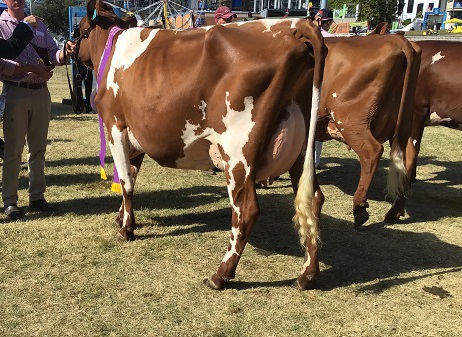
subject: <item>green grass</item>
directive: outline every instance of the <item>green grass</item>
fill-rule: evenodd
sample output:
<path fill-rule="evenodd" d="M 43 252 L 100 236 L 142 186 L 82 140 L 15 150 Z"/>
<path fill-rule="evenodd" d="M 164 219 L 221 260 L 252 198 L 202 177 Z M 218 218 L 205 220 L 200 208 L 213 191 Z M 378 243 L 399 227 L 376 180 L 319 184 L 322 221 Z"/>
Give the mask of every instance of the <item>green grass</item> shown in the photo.
<path fill-rule="evenodd" d="M 437 127 L 425 130 L 417 182 L 413 187 L 408 204 L 408 214 L 398 225 L 384 225 L 381 220 L 390 206 L 384 197 L 388 160 L 385 155 L 370 192 L 370 220 L 360 230 L 352 230 L 352 197 L 360 174 L 356 156 L 340 143 L 329 142 L 325 144 L 318 176 L 326 199 L 321 220 L 322 246 L 320 256 L 322 272 L 316 290 L 301 292 L 289 286 L 302 267 L 302 256 L 291 220 L 293 213 L 293 196 L 287 174 L 269 189 L 258 191 L 262 212 L 244 253 L 232 288 L 218 293 L 203 286 L 201 281 L 215 272 L 228 244 L 231 212 L 223 175 L 207 176 L 200 172 L 165 169 L 147 158 L 142 167 L 135 192 L 135 213 L 139 227 L 136 232 L 137 240 L 128 243 L 117 241 L 114 219 L 121 201 L 120 196 L 109 191 L 111 181 L 100 181 L 98 157 L 99 146 L 97 117 L 93 115 L 74 115 L 70 106 L 61 105 L 61 99 L 69 97 L 64 69 L 59 68 L 50 84 L 53 102 L 47 157 L 47 199 L 60 210 L 48 218 L 27 208 L 27 167 L 23 164 L 20 181 L 20 205 L 27 211 L 26 221 L 10 223 L 5 215 L 0 215 L 0 336 L 224 336 L 461 336 L 462 292 L 462 214 L 460 132 Z M 438 286 L 449 292 L 451 297 L 442 298 L 422 290 L 426 287 Z M 111 178 L 112 166 L 108 158 L 107 173 Z"/>

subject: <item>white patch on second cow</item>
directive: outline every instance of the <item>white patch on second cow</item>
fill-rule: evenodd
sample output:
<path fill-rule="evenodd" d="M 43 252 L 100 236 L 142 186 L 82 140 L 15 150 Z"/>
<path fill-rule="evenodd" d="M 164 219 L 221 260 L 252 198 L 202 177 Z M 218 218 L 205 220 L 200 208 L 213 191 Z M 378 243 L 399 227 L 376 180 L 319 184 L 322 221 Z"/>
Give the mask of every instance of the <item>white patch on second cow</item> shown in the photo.
<path fill-rule="evenodd" d="M 330 111 L 329 113 L 333 121 L 335 122 L 334 111 Z"/>
<path fill-rule="evenodd" d="M 446 56 L 442 55 L 441 56 L 441 51 L 436 54 L 432 56 L 432 60 L 431 64 L 433 64 L 438 61 L 444 58 Z"/>
<path fill-rule="evenodd" d="M 202 120 L 205 120 L 206 119 L 206 115 L 205 110 L 207 105 L 205 101 L 202 100 L 201 102 L 201 106 L 200 104 L 199 108 L 202 112 Z"/>
<path fill-rule="evenodd" d="M 337 93 L 333 93 L 332 96 L 333 98 L 337 98 L 337 96 L 338 98 Z"/>
<path fill-rule="evenodd" d="M 240 234 L 240 229 L 237 227 L 232 227 L 232 239 L 230 239 L 230 248 L 226 253 L 222 261 L 224 263 L 225 263 L 235 254 L 239 256 L 239 255 L 236 250 L 236 245 L 238 238 Z"/>
<path fill-rule="evenodd" d="M 437 112 L 432 112 L 429 117 L 429 125 L 438 125 L 442 123 L 443 122 L 450 122 L 451 120 L 451 118 L 443 118 L 438 115 Z"/>
<path fill-rule="evenodd" d="M 117 96 L 119 86 L 115 81 L 115 72 L 119 69 L 127 69 L 134 63 L 137 58 L 145 52 L 148 46 L 152 41 L 159 30 L 153 29 L 144 41 L 140 36 L 142 28 L 131 28 L 133 29 L 126 30 L 121 33 L 114 46 L 114 54 L 110 64 L 107 77 L 106 88 L 108 91 L 111 87 L 114 92 L 114 97 Z"/>

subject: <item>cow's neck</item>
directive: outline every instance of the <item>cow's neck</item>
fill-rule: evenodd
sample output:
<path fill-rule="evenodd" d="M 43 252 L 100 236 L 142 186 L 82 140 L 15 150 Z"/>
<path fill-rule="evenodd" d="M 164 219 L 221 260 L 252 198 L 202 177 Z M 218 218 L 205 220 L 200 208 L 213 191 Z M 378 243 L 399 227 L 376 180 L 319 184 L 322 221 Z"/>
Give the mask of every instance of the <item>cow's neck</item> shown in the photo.
<path fill-rule="evenodd" d="M 104 73 L 108 63 L 110 54 L 113 47 L 113 41 L 116 34 L 122 30 L 122 29 L 116 26 L 112 26 L 107 35 L 105 46 L 103 50 L 101 55 L 100 60 L 97 71 L 97 83 L 98 87 L 99 87 Z"/>

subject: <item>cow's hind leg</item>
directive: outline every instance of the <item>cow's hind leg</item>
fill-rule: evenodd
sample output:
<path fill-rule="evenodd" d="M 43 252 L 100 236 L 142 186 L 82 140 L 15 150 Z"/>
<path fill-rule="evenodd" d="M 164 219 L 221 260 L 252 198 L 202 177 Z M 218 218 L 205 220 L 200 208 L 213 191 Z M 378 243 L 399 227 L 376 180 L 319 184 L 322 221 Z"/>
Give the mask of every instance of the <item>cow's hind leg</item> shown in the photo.
<path fill-rule="evenodd" d="M 243 251 L 251 233 L 253 227 L 259 215 L 259 207 L 256 194 L 255 185 L 255 179 L 249 178 L 253 175 L 244 178 L 245 171 L 243 169 L 238 172 L 234 170 L 227 176 L 228 186 L 228 191 L 232 205 L 232 227 L 227 251 L 219 266 L 218 271 L 207 280 L 204 283 L 212 289 L 220 290 L 224 289 L 231 279 L 235 278 L 235 271 Z M 244 184 L 238 182 L 246 180 Z"/>
<path fill-rule="evenodd" d="M 377 170 L 379 162 L 384 150 L 383 145 L 379 143 L 371 133 L 368 131 L 362 136 L 359 143 L 352 140 L 351 142 L 345 134 L 346 141 L 357 154 L 359 158 L 361 170 L 359 182 L 353 198 L 353 204 L 354 226 L 358 227 L 364 224 L 369 218 L 367 196 L 373 178 Z"/>
<path fill-rule="evenodd" d="M 121 210 L 123 214 L 118 216 L 122 219 L 122 224 L 119 233 L 119 238 L 126 240 L 134 240 L 134 226 L 135 222 L 133 208 L 134 177 L 132 171 L 129 159 L 129 143 L 127 129 L 119 130 L 116 125 L 113 125 L 111 131 L 112 141 L 109 143 L 113 158 L 119 175 L 123 198 Z"/>
<path fill-rule="evenodd" d="M 398 221 L 400 217 L 405 215 L 405 206 L 407 194 L 409 189 L 417 158 L 417 150 L 413 144 L 412 139 L 408 139 L 405 153 L 398 147 L 395 149 L 392 144 L 390 167 L 388 181 L 388 193 L 390 197 L 394 199 L 393 205 L 392 206 L 385 216 L 385 222 L 394 223 Z"/>
<path fill-rule="evenodd" d="M 138 154 L 134 157 L 130 159 L 131 171 L 133 176 L 134 184 L 136 183 L 136 179 L 140 169 L 140 167 L 144 158 L 145 153 L 141 153 L 139 154 Z M 123 219 L 125 210 L 124 205 L 124 204 L 123 200 L 119 209 L 118 215 L 116 216 L 115 223 L 119 228 L 122 228 L 123 224 Z M 136 225 L 133 221 L 133 228 L 136 229 Z"/>

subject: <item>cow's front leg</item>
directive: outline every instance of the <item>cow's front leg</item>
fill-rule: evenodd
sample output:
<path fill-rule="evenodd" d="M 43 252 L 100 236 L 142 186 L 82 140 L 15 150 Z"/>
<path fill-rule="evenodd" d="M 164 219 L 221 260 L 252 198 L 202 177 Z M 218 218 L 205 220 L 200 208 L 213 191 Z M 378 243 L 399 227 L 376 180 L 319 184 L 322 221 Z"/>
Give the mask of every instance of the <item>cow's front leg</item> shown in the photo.
<path fill-rule="evenodd" d="M 121 228 L 119 232 L 119 238 L 126 240 L 134 240 L 134 232 L 135 222 L 133 208 L 134 176 L 130 163 L 129 156 L 129 144 L 127 130 L 126 128 L 119 130 L 116 125 L 113 125 L 111 131 L 112 140 L 109 143 L 112 154 L 119 176 L 123 199 L 121 208 L 119 209 L 118 222 L 116 218 L 116 222 L 121 223 Z"/>
<path fill-rule="evenodd" d="M 235 271 L 243 251 L 251 233 L 253 227 L 259 215 L 259 207 L 256 195 L 254 179 L 248 178 L 244 184 L 234 183 L 234 178 L 232 174 L 227 178 L 228 184 L 228 190 L 232 206 L 232 225 L 230 237 L 230 241 L 228 245 L 226 254 L 222 260 L 217 272 L 204 283 L 212 289 L 220 290 L 225 288 L 231 279 L 235 278 Z"/>
<path fill-rule="evenodd" d="M 145 155 L 144 153 L 139 153 L 134 156 L 134 157 L 130 159 L 131 170 L 133 178 L 134 184 L 136 183 L 137 176 L 139 172 L 140 168 L 141 165 Z M 119 229 L 123 227 L 123 221 L 125 212 L 124 201 L 122 201 L 122 202 L 115 220 L 115 223 Z M 134 230 L 136 227 L 136 225 L 133 221 L 132 225 Z"/>

